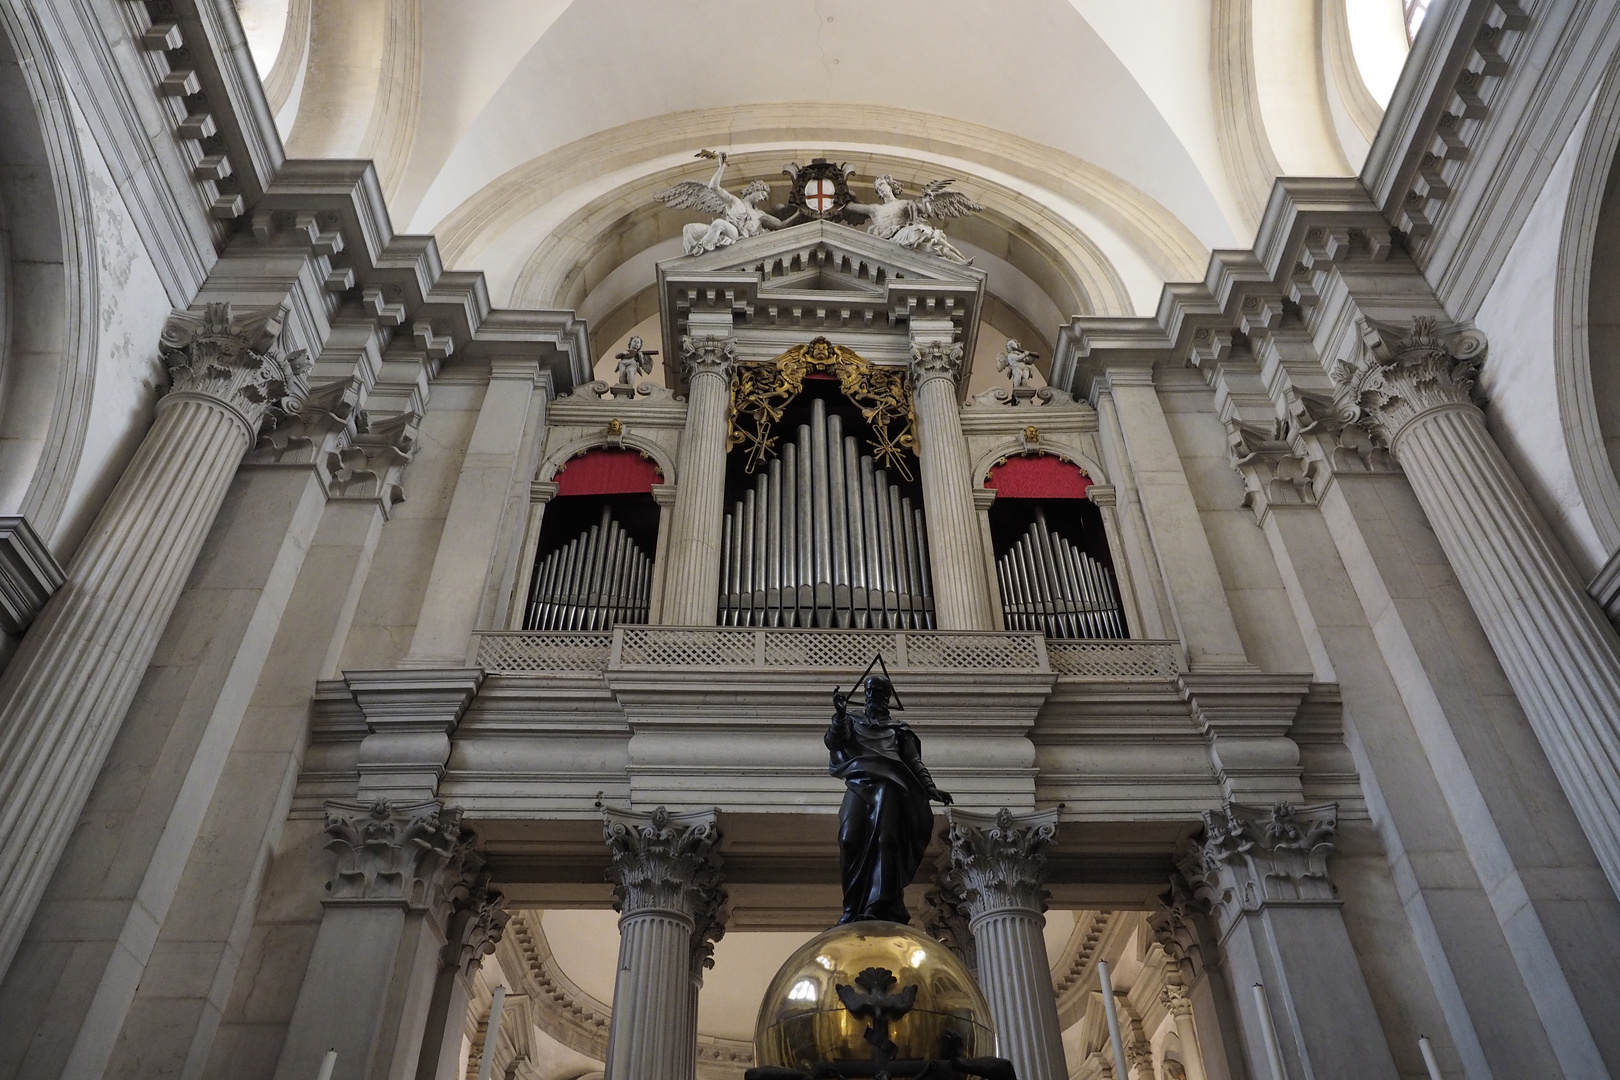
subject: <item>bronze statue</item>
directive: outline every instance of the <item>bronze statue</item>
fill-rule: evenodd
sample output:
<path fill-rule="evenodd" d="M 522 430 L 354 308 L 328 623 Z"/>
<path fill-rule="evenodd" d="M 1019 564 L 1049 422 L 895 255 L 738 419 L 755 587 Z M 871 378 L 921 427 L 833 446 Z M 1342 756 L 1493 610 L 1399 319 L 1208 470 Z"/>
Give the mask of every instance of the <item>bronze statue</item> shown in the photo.
<path fill-rule="evenodd" d="M 950 805 L 953 799 L 938 789 L 920 757 L 920 741 L 907 725 L 891 716 L 892 682 L 883 674 L 869 674 L 864 678 L 865 708 L 850 712 L 846 693 L 833 693 L 834 714 L 824 740 L 830 752 L 830 773 L 846 782 L 846 793 L 840 811 L 839 843 L 844 906 L 840 924 L 869 920 L 883 920 L 905 924 L 910 920 L 902 892 L 917 874 L 932 832 L 931 800 Z"/>

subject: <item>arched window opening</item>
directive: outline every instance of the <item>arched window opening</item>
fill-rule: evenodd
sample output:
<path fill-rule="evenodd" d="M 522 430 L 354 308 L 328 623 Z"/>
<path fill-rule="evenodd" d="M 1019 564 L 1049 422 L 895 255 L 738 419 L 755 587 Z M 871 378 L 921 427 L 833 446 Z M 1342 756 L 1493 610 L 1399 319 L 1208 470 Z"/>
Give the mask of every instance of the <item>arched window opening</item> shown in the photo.
<path fill-rule="evenodd" d="M 896 466 L 888 469 L 873 456 L 891 432 L 873 430 L 862 404 L 847 397 L 840 379 L 829 371 L 809 371 L 770 427 L 771 446 L 756 454 L 753 442 L 738 439 L 729 455 L 718 620 L 722 625 L 931 629 L 935 620 L 926 526 L 910 437 L 890 451 Z"/>
<path fill-rule="evenodd" d="M 574 458 L 557 473 L 558 494 L 547 505 L 538 542 L 537 555 L 524 627 L 533 631 L 600 631 L 621 624 L 647 623 L 659 513 L 650 488 L 660 480 L 658 466 L 634 450 L 593 448 Z"/>
<path fill-rule="evenodd" d="M 1100 511 L 1086 496 L 1091 480 L 1076 466 L 1050 454 L 1009 458 L 991 469 L 985 486 L 998 492 L 989 514 L 1005 623 L 1008 630 L 1038 630 L 1055 639 L 1123 638 L 1128 636 Z"/>

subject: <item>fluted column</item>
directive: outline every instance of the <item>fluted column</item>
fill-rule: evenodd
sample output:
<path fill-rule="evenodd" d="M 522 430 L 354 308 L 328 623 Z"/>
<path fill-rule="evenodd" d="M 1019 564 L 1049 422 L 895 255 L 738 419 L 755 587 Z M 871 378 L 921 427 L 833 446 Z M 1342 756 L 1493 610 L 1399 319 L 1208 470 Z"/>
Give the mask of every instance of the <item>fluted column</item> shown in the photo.
<path fill-rule="evenodd" d="M 916 421 L 919 460 L 938 628 L 945 630 L 989 630 L 994 626 L 973 496 L 973 485 L 957 400 L 957 381 L 962 369 L 963 345 L 946 340 L 913 340 L 910 372 Z"/>
<path fill-rule="evenodd" d="M 691 1080 L 695 1072 L 697 967 L 704 961 L 693 954 L 715 935 L 712 925 L 724 901 L 715 846 L 720 836 L 715 811 L 670 814 L 661 806 L 650 814 L 610 811 L 605 812 L 605 838 L 609 847 L 621 938 L 605 1072 L 608 1080 Z"/>
<path fill-rule="evenodd" d="M 1419 317 L 1410 327 L 1363 319 L 1364 354 L 1355 365 L 1340 360 L 1332 371 L 1341 419 L 1359 424 L 1388 446 L 1406 474 L 1612 886 L 1620 893 L 1620 710 L 1620 639 L 1590 598 L 1486 428 L 1483 414 L 1473 400 L 1474 377 L 1484 356 L 1485 338 L 1475 330 Z"/>
<path fill-rule="evenodd" d="M 157 417 L 68 568 L 68 580 L 46 605 L 0 680 L 0 972 L 9 964 L 81 811 L 244 453 L 266 421 L 297 410 L 309 364 L 301 352 L 285 358 L 276 345 L 284 312 L 279 308 L 233 311 L 229 304 L 209 304 L 202 313 L 177 312 L 164 329 L 161 344 L 173 387 L 157 404 Z"/>
<path fill-rule="evenodd" d="M 726 454 L 729 417 L 730 382 L 735 364 L 735 339 L 712 336 L 683 338 L 681 344 L 683 369 L 687 386 L 687 420 L 680 447 L 676 494 L 670 531 L 661 622 L 672 625 L 713 625 L 716 621 L 720 570 Z"/>
<path fill-rule="evenodd" d="M 1046 893 L 1044 889 L 1045 849 L 1056 839 L 1057 810 L 1014 814 L 1004 808 L 992 817 L 950 809 L 948 833 L 955 883 L 967 914 L 974 941 L 979 980 L 986 993 L 996 1023 L 998 1054 L 1012 1062 L 1020 1080 L 1066 1080 L 1067 1074 L 1060 1025 L 1043 934 Z"/>

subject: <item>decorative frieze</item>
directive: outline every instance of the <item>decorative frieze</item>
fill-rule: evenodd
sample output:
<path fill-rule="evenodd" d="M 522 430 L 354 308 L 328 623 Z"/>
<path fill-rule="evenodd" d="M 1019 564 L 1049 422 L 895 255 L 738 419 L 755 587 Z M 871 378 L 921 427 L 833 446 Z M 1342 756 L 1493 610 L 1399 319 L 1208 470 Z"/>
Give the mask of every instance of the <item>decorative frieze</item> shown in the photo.
<path fill-rule="evenodd" d="M 1475 379 L 1486 348 L 1486 339 L 1481 332 L 1459 324 L 1439 323 L 1431 317 L 1415 317 L 1410 327 L 1369 319 L 1359 320 L 1364 349 L 1354 363 L 1339 359 L 1329 372 L 1338 389 L 1334 399 L 1340 421 L 1361 425 L 1379 444 L 1395 451 L 1401 434 L 1413 421 L 1435 410 L 1475 405 Z"/>
<path fill-rule="evenodd" d="M 1197 898 L 1209 908 L 1223 938 L 1244 914 L 1256 912 L 1269 904 L 1337 904 L 1325 862 L 1334 849 L 1331 839 L 1337 828 L 1337 803 L 1330 803 L 1297 808 L 1285 802 L 1262 806 L 1228 803 L 1221 811 L 1204 811 L 1204 837 L 1180 860 L 1180 868 Z"/>
<path fill-rule="evenodd" d="M 176 311 L 165 326 L 160 339 L 161 352 L 173 384 L 157 406 L 160 411 L 178 400 L 204 399 L 227 407 L 243 421 L 251 442 L 263 427 L 274 427 L 281 419 L 299 414 L 308 391 L 307 376 L 313 363 L 301 349 L 283 357 L 277 343 L 285 313 L 284 307 L 236 309 L 228 302 L 209 302 L 202 312 Z"/>
<path fill-rule="evenodd" d="M 1046 849 L 1056 841 L 1057 810 L 1014 815 L 1008 808 L 1001 808 L 992 819 L 951 809 L 947 834 L 954 874 L 953 881 L 970 919 L 974 921 L 993 913 L 1015 909 L 1040 915 L 1045 909 L 1049 896 L 1045 889 Z"/>
<path fill-rule="evenodd" d="M 462 827 L 462 810 L 433 801 L 401 804 L 382 799 L 371 802 L 328 801 L 325 807 L 326 848 L 334 853 L 337 862 L 329 887 L 328 904 L 393 902 L 443 918 L 450 914 L 476 836 Z"/>

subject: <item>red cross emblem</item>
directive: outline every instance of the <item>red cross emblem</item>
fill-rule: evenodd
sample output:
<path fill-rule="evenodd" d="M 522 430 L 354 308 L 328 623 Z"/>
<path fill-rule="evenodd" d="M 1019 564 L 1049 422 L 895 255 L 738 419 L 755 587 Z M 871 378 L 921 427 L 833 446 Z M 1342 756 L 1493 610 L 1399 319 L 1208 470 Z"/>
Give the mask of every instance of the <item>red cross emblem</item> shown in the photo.
<path fill-rule="evenodd" d="M 805 184 L 804 193 L 806 204 L 810 210 L 818 214 L 829 213 L 834 207 L 836 196 L 836 190 L 833 180 L 823 178 L 810 180 Z"/>

